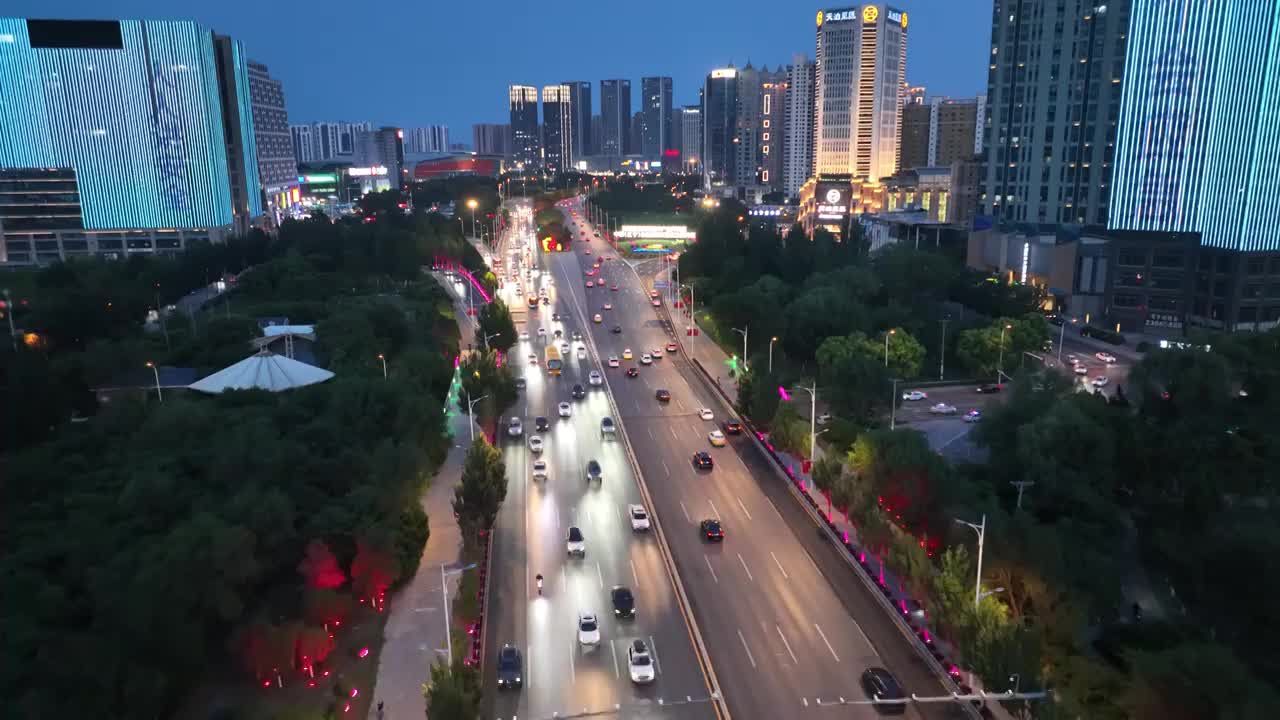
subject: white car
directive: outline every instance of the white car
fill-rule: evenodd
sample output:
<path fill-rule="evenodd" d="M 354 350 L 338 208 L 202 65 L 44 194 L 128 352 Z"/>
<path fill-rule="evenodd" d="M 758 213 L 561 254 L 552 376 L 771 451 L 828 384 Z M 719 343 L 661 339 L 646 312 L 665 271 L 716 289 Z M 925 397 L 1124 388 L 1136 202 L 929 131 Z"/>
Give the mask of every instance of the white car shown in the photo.
<path fill-rule="evenodd" d="M 816 425 L 824 425 L 830 422 L 833 416 L 829 413 L 824 413 L 816 416 Z"/>
<path fill-rule="evenodd" d="M 628 662 L 629 674 L 632 682 L 639 684 L 645 684 L 653 682 L 656 676 L 656 671 L 653 660 L 645 643 L 638 639 L 632 642 L 628 649 Z"/>
<path fill-rule="evenodd" d="M 1100 352 L 1095 354 L 1096 358 L 1101 361 L 1109 364 L 1117 362 L 1116 357 L 1108 353 L 1104 352 Z"/>
<path fill-rule="evenodd" d="M 531 338 L 527 331 L 521 331 L 518 338 L 522 341 L 527 341 Z"/>
<path fill-rule="evenodd" d="M 541 338 L 545 338 L 546 332 L 545 328 L 541 327 L 539 327 L 537 331 L 538 336 Z"/>
<path fill-rule="evenodd" d="M 530 437 L 528 443 L 530 451 L 534 453 L 541 453 L 544 448 L 544 444 L 542 438 L 535 435 Z"/>
<path fill-rule="evenodd" d="M 711 409 L 703 407 L 698 409 L 698 415 L 701 420 L 710 421 L 714 420 L 714 415 Z"/>
<path fill-rule="evenodd" d="M 620 365 L 620 359 L 616 356 L 610 356 L 608 359 L 608 367 L 613 368 L 618 368 Z"/>
<path fill-rule="evenodd" d="M 1105 376 L 1097 376 L 1092 379 L 1091 382 L 1094 386 L 1100 388 L 1106 386 L 1109 382 L 1109 378 Z"/>
<path fill-rule="evenodd" d="M 603 381 L 602 376 L 599 371 L 593 370 L 589 373 L 588 380 L 590 385 L 594 386 L 598 386 L 602 385 Z"/>
<path fill-rule="evenodd" d="M 532 476 L 533 480 L 547 480 L 548 476 L 548 465 L 546 461 L 542 459 L 534 460 L 532 467 Z"/>
<path fill-rule="evenodd" d="M 605 303 L 602 308 L 606 311 L 610 311 L 614 308 L 613 307 L 611 303 Z"/>
<path fill-rule="evenodd" d="M 587 360 L 587 352 L 585 347 L 579 347 L 576 352 L 577 359 L 582 360 Z"/>
<path fill-rule="evenodd" d="M 650 365 L 652 362 L 652 358 L 647 352 L 641 356 L 640 361 L 641 365 Z"/>
<path fill-rule="evenodd" d="M 714 447 L 722 447 L 726 445 L 726 438 L 722 431 L 717 429 L 710 432 L 708 436 L 709 443 Z"/>
<path fill-rule="evenodd" d="M 566 356 L 571 352 L 571 348 L 568 342 L 560 342 L 560 349 L 562 356 Z"/>
<path fill-rule="evenodd" d="M 567 418 L 571 416 L 571 407 L 569 403 L 563 401 L 558 404 L 558 412 L 559 416 L 563 418 Z"/>
<path fill-rule="evenodd" d="M 903 401 L 917 401 L 927 399 L 928 395 L 925 392 L 917 390 L 913 390 L 904 393 L 902 397 Z"/>
<path fill-rule="evenodd" d="M 628 512 L 633 531 L 650 530 L 650 520 L 646 509 L 641 504 L 632 504 L 628 506 Z"/>
<path fill-rule="evenodd" d="M 1083 376 L 1088 374 L 1088 369 L 1085 365 L 1081 364 L 1074 365 L 1073 372 L 1077 375 Z"/>
<path fill-rule="evenodd" d="M 578 642 L 584 646 L 596 646 L 600 644 L 601 638 L 598 619 L 595 614 L 589 611 L 581 611 L 578 617 Z"/>
<path fill-rule="evenodd" d="M 597 323 L 601 323 L 603 318 L 601 314 L 598 313 L 593 316 L 593 322 L 599 324 Z"/>
<path fill-rule="evenodd" d="M 577 555 L 581 557 L 585 557 L 585 539 L 580 529 L 575 526 L 568 529 L 566 544 L 567 554 L 572 555 Z"/>
<path fill-rule="evenodd" d="M 523 427 L 520 418 L 514 417 L 511 417 L 508 422 L 507 432 L 510 437 L 520 437 L 523 433 Z"/>
<path fill-rule="evenodd" d="M 931 414 L 948 415 L 955 414 L 957 410 L 955 406 L 944 404 L 946 403 L 939 403 L 929 408 Z"/>

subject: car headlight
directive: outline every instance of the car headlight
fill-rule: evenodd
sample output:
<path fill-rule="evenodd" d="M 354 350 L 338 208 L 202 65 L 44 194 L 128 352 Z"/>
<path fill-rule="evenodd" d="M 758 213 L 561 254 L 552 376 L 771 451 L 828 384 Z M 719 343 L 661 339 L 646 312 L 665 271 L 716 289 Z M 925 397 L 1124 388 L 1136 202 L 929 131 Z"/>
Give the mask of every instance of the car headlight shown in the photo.
<path fill-rule="evenodd" d="M 522 680 L 523 679 L 519 676 L 516 676 L 515 681 L 516 682 L 521 682 Z"/>

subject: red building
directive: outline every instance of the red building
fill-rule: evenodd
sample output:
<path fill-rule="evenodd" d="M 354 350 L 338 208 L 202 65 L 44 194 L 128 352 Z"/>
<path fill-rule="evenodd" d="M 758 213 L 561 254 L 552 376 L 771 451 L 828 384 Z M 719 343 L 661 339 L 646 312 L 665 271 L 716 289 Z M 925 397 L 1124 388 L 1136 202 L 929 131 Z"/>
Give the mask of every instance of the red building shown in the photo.
<path fill-rule="evenodd" d="M 462 156 L 444 157 L 420 161 L 414 166 L 413 179 L 417 181 L 460 175 L 481 175 L 497 177 L 501 169 L 501 161 L 498 157 L 466 155 Z"/>

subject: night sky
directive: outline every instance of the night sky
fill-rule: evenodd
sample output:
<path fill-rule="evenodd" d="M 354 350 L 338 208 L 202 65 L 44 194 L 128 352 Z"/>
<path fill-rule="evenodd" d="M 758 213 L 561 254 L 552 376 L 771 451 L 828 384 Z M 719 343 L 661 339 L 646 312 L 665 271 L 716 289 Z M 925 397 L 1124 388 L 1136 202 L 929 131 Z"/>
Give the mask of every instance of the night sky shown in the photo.
<path fill-rule="evenodd" d="M 785 65 L 795 51 L 813 56 L 816 10 L 827 6 L 790 0 L 644 0 L 637 2 L 566 0 L 559 2 L 441 2 L 367 3 L 356 0 L 291 2 L 231 0 L 185 4 L 161 0 L 8 0 L 0 13 L 11 16 L 53 18 L 189 19 L 243 41 L 251 58 L 265 63 L 284 86 L 290 121 L 345 120 L 408 126 L 447 123 L 452 141 L 470 143 L 472 122 L 507 122 L 506 85 L 513 83 L 541 85 L 570 80 L 593 81 L 593 101 L 598 112 L 600 78 L 630 78 L 636 111 L 642 75 L 672 75 L 675 105 L 696 104 L 698 88 L 709 69 L 730 64 Z M 895 6 L 909 13 L 908 81 L 928 87 L 930 94 L 963 96 L 985 91 L 992 0 L 899 0 Z"/>

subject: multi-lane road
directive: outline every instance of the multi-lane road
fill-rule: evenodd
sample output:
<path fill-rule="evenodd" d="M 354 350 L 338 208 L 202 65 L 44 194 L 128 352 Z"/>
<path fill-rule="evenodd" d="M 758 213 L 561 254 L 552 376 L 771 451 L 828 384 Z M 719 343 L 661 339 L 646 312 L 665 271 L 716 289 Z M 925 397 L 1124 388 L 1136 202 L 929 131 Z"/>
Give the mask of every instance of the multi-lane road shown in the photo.
<path fill-rule="evenodd" d="M 523 693 L 501 695 L 492 716 L 539 718 L 625 705 L 625 716 L 710 717 L 708 678 L 703 672 L 655 536 L 633 534 L 624 516 L 626 504 L 651 500 L 718 683 L 734 718 L 815 717 L 874 717 L 874 707 L 838 705 L 843 700 L 863 700 L 858 677 L 869 666 L 888 667 L 911 693 L 933 697 L 947 692 L 851 570 L 843 553 L 825 538 L 747 438 L 730 436 L 727 447 L 710 447 L 708 436 L 730 411 L 680 352 L 641 366 L 641 354 L 665 347 L 671 339 L 639 276 L 599 240 L 586 238 L 580 212 L 572 224 L 574 252 L 540 254 L 539 263 L 555 277 L 551 304 L 527 315 L 532 341 L 511 354 L 542 353 L 535 328 L 584 333 L 586 360 L 579 360 L 574 347 L 563 376 L 551 379 L 539 366 L 526 365 L 527 388 L 516 410 L 529 428 L 538 414 L 552 419 L 545 456 L 554 466 L 546 483 L 530 481 L 527 442 L 507 442 L 509 492 L 499 520 L 489 635 L 490 656 L 505 641 L 524 649 L 530 682 Z M 636 590 L 641 612 L 636 622 L 606 622 L 601 650 L 586 654 L 575 646 L 574 620 L 580 608 L 609 613 L 608 587 L 626 583 Z M 626 641 L 644 637 L 658 651 L 660 673 L 654 685 L 639 689 L 628 682 L 625 661 Z M 592 368 L 603 372 L 608 383 L 575 403 L 573 418 L 555 420 L 555 407 Z M 616 412 L 639 467 L 644 493 L 633 476 L 622 441 L 601 441 L 599 417 Z M 585 560 L 565 558 L 564 532 L 571 523 L 583 528 L 589 545 Z M 719 518 L 727 533 L 723 543 L 708 544 L 699 537 L 698 523 L 704 518 Z M 937 704 L 910 706 L 906 717 L 959 717 L 957 707 Z M 582 466 L 593 457 L 604 465 L 605 480 L 597 487 L 585 483 Z M 600 272 L 604 287 L 585 288 L 585 274 L 602 252 L 609 257 Z M 695 451 L 711 452 L 714 470 L 696 471 L 690 459 Z M 547 577 L 547 588 L 539 599 L 531 579 L 538 572 Z M 670 403 L 656 400 L 658 389 L 671 392 Z M 709 408 L 715 419 L 701 420 L 698 409 Z M 620 368 L 607 368 L 609 356 L 620 357 Z M 551 323 L 553 311 L 569 319 Z M 621 360 L 628 348 L 635 359 Z"/>

